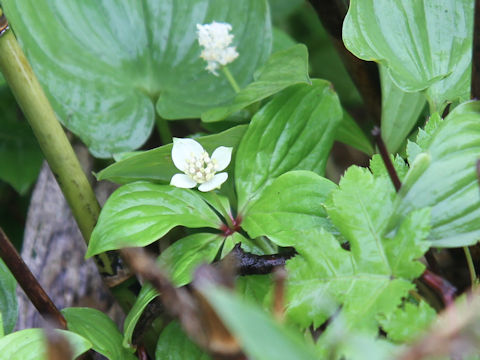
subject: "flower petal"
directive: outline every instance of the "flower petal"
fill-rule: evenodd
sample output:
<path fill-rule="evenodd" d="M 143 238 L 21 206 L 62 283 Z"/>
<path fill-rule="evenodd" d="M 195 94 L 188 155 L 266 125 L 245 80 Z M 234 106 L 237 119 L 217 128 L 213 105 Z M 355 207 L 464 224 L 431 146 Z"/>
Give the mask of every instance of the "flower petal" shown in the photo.
<path fill-rule="evenodd" d="M 184 171 L 186 170 L 186 160 L 191 157 L 192 153 L 196 156 L 203 154 L 204 150 L 201 144 L 196 141 L 192 139 L 184 138 L 173 138 L 172 159 L 175 165 L 179 170 Z"/>
<path fill-rule="evenodd" d="M 211 157 L 212 160 L 216 160 L 217 163 L 215 169 L 217 171 L 221 171 L 225 169 L 229 164 L 231 160 L 231 157 L 233 148 L 231 147 L 227 147 L 221 146 L 214 150 L 214 151 Z"/>
<path fill-rule="evenodd" d="M 193 188 L 197 185 L 196 181 L 195 181 L 187 175 L 183 174 L 175 174 L 172 178 L 169 184 L 180 188 Z"/>
<path fill-rule="evenodd" d="M 228 177 L 228 173 L 224 172 L 222 173 L 216 174 L 212 179 L 202 184 L 197 189 L 203 192 L 207 192 L 220 187 L 227 179 Z"/>

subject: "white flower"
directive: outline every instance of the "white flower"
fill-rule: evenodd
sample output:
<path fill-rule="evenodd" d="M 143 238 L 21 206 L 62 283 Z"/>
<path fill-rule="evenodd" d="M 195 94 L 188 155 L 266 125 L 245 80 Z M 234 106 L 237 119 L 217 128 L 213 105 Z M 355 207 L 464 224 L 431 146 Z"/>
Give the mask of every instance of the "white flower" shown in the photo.
<path fill-rule="evenodd" d="M 175 174 L 171 180 L 170 185 L 182 188 L 193 188 L 199 183 L 198 191 L 207 192 L 219 187 L 227 180 L 228 176 L 227 172 L 215 173 L 225 169 L 229 164 L 231 160 L 232 148 L 221 146 L 214 150 L 211 157 L 208 154 L 198 142 L 192 139 L 187 139 L 173 138 L 172 159 L 176 167 L 185 174 Z"/>
<path fill-rule="evenodd" d="M 197 24 L 197 33 L 199 45 L 204 48 L 200 56 L 202 58 L 207 61 L 207 65 L 205 69 L 217 76 L 218 76 L 217 70 L 220 65 L 224 66 L 234 61 L 239 55 L 235 47 L 228 46 L 233 42 L 234 35 L 229 34 L 229 31 L 232 30 L 232 26 L 227 23 L 215 22 L 215 21 L 210 24 Z"/>

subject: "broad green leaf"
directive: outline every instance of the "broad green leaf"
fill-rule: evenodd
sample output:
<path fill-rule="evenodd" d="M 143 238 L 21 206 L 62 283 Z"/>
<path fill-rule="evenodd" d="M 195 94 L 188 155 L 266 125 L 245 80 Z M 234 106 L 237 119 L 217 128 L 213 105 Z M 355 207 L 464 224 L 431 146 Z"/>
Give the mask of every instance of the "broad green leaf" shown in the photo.
<path fill-rule="evenodd" d="M 18 313 L 18 304 L 16 294 L 16 287 L 17 283 L 15 279 L 9 270 L 6 266 L 2 259 L 0 259 L 0 314 L 2 317 L 3 329 L 0 329 L 4 334 L 8 334 L 13 331 L 14 328 L 17 321 Z"/>
<path fill-rule="evenodd" d="M 1 359 L 10 360 L 47 360 L 46 338 L 43 329 L 37 329 L 33 328 L 19 331 L 10 334 L 0 339 L 0 355 Z M 92 348 L 92 344 L 85 338 L 71 331 L 59 330 L 55 330 L 60 336 L 64 336 L 70 344 L 73 354 L 72 360 L 76 358 L 83 353 Z"/>
<path fill-rule="evenodd" d="M 266 275 L 253 275 L 243 276 L 237 277 L 235 285 L 235 289 L 238 294 L 244 299 L 252 303 L 255 303 L 266 309 L 271 308 L 269 301 L 266 305 L 266 299 L 268 299 L 268 294 L 272 291 L 273 287 L 273 282 L 271 273 Z"/>
<path fill-rule="evenodd" d="M 399 88 L 392 80 L 388 74 L 385 66 L 380 66 L 380 74 L 382 93 L 382 106 L 381 129 L 382 137 L 390 153 L 396 153 L 399 148 L 415 125 L 426 103 L 425 95 L 420 92 L 406 92 Z"/>
<path fill-rule="evenodd" d="M 305 328 L 312 324 L 315 328 L 319 326 L 336 311 L 336 306 L 332 306 L 332 302 L 342 307 L 342 313 L 346 320 L 349 328 L 361 329 L 371 334 L 376 333 L 378 325 L 377 318 L 380 314 L 388 314 L 395 310 L 402 300 L 414 286 L 411 282 L 423 272 L 424 266 L 417 261 L 429 247 L 429 243 L 423 240 L 428 236 L 430 217 L 429 208 L 412 212 L 398 228 L 394 236 L 387 237 L 387 226 L 393 211 L 393 201 L 395 192 L 387 177 L 374 177 L 366 168 L 350 167 L 340 182 L 339 189 L 333 191 L 326 205 L 328 215 L 350 245 L 350 250 L 344 250 L 333 236 L 322 228 L 286 233 L 297 238 L 296 249 L 299 255 L 287 261 L 288 279 L 288 297 L 287 312 L 292 320 Z"/>
<path fill-rule="evenodd" d="M 171 158 L 172 144 L 168 144 L 155 149 L 139 153 L 135 155 L 131 154 L 101 171 L 97 175 L 97 180 L 109 180 L 118 183 L 123 184 L 141 180 L 164 183 L 169 183 L 173 175 L 180 172 L 174 165 Z M 227 130 L 218 134 L 201 137 L 195 139 L 203 146 L 205 150 L 211 154 L 219 146 L 233 147 L 235 152 L 242 137 L 247 129 L 247 125 L 240 125 Z"/>
<path fill-rule="evenodd" d="M 276 27 L 275 26 L 272 30 L 273 39 L 272 48 L 272 52 L 275 52 L 274 53 L 279 51 L 286 50 L 296 45 L 296 42 L 289 34 L 282 30 Z"/>
<path fill-rule="evenodd" d="M 413 341 L 419 337 L 432 323 L 436 317 L 436 313 L 434 309 L 424 301 L 422 301 L 418 304 L 414 304 L 407 302 L 401 307 L 397 309 L 387 317 L 386 317 L 380 321 L 382 327 L 388 334 L 389 339 L 400 343 Z"/>
<path fill-rule="evenodd" d="M 292 230 L 302 230 L 317 227 L 324 227 L 329 229 L 332 227 L 327 217 L 323 204 L 332 190 L 337 187 L 333 182 L 312 172 L 299 170 L 285 173 L 274 180 L 270 186 L 266 187 L 258 199 L 249 208 L 244 217 L 242 226 L 248 233 L 251 238 L 266 236 L 275 243 L 282 246 L 294 246 L 296 238 L 292 238 L 286 243 L 283 237 L 277 238 L 276 233 Z"/>
<path fill-rule="evenodd" d="M 134 304 L 125 319 L 123 327 L 124 331 L 122 344 L 124 348 L 128 348 L 131 346 L 133 333 L 136 325 L 147 305 L 159 295 L 158 291 L 154 288 L 148 283 L 143 285 L 141 290 Z"/>
<path fill-rule="evenodd" d="M 135 182 L 121 187 L 112 194 L 103 208 L 96 226 L 92 234 L 88 247 L 86 256 L 89 257 L 105 251 L 124 247 L 145 246 L 157 240 L 174 227 L 180 225 L 195 228 L 207 227 L 218 228 L 221 221 L 200 196 L 193 190 L 177 188 L 169 185 L 159 185 L 146 182 Z"/>
<path fill-rule="evenodd" d="M 371 0 L 352 0 L 343 25 L 343 39 L 346 46 L 353 54 L 362 59 L 376 61 L 386 66 L 388 74 L 401 89 L 411 92 L 427 90 L 427 96 L 434 110 L 441 111 L 446 102 L 464 98 L 469 91 L 469 84 L 474 2 L 470 0 L 424 0 L 420 1 L 388 0 L 381 1 Z"/>
<path fill-rule="evenodd" d="M 263 255 L 267 253 L 272 253 L 274 249 L 267 248 L 263 240 L 252 240 L 244 236 L 238 232 L 234 232 L 233 234 L 225 238 L 222 250 L 221 256 L 222 258 L 229 254 L 233 249 L 236 244 L 240 243 L 243 251 L 254 254 L 259 255 Z"/>
<path fill-rule="evenodd" d="M 292 85 L 300 83 L 310 83 L 308 72 L 308 52 L 306 46 L 302 44 L 298 44 L 288 49 L 277 52 L 272 55 L 266 63 L 254 76 L 254 81 L 238 93 L 231 105 L 215 108 L 203 113 L 201 117 L 203 122 L 213 122 L 223 120 L 228 116 L 252 104 L 279 92 Z"/>
<path fill-rule="evenodd" d="M 260 360 L 289 360 L 293 359 L 300 360 L 311 360 L 316 358 L 313 350 L 302 338 L 282 327 L 269 316 L 254 305 L 242 300 L 237 296 L 225 290 L 211 286 L 201 289 L 202 292 L 226 326 L 238 340 L 242 345 L 242 349 L 250 358 Z"/>
<path fill-rule="evenodd" d="M 25 194 L 37 177 L 40 169 L 43 157 L 31 129 L 26 121 L 20 116 L 20 112 L 15 100 L 8 88 L 0 86 L 0 179 L 5 181 L 15 188 L 15 190 L 21 194 Z"/>
<path fill-rule="evenodd" d="M 190 235 L 175 242 L 162 252 L 158 260 L 159 264 L 169 272 L 171 280 L 176 286 L 182 286 L 191 282 L 194 270 L 200 265 L 204 263 L 209 263 L 213 261 L 219 250 L 224 240 L 223 234 L 199 233 L 196 234 Z"/>
<path fill-rule="evenodd" d="M 205 71 L 206 62 L 199 57 L 201 49 L 197 42 L 196 25 L 214 21 L 231 23 L 234 43 L 240 56 L 228 67 L 242 88 L 252 81 L 253 74 L 266 60 L 270 54 L 272 41 L 270 16 L 267 0 L 252 0 L 234 1 L 214 0 L 114 1 L 106 0 L 70 1 L 56 0 L 22 1 L 6 0 L 2 2 L 7 16 L 63 124 L 80 137 L 97 157 L 109 157 L 115 153 L 132 150 L 143 144 L 151 132 L 156 110 L 161 117 L 168 119 L 196 118 L 207 109 L 227 103 L 233 99 L 235 93 L 224 76 L 217 77 Z"/>
<path fill-rule="evenodd" d="M 321 80 L 313 80 L 311 85 L 301 84 L 290 87 L 277 95 L 254 116 L 240 144 L 236 158 L 235 177 L 240 212 L 244 211 L 246 206 L 260 196 L 261 191 L 277 177 L 290 170 L 310 170 L 323 175 L 328 155 L 332 146 L 336 129 L 342 118 L 342 110 L 337 96 L 328 82 Z"/>
<path fill-rule="evenodd" d="M 432 134 L 425 137 L 421 148 L 426 152 L 417 155 L 403 183 L 396 205 L 397 218 L 392 223 L 414 211 L 412 210 L 428 207 L 432 207 L 432 229 L 429 236 L 433 246 L 440 247 L 457 247 L 475 244 L 480 238 L 480 206 L 480 193 L 476 168 L 476 164 L 480 156 L 480 102 L 475 101 L 462 104 L 453 110 L 444 121 L 432 125 Z M 419 160 L 427 156 L 430 160 L 423 166 Z"/>
<path fill-rule="evenodd" d="M 92 308 L 70 308 L 66 308 L 61 311 L 67 321 L 68 327 L 71 331 L 76 333 L 87 339 L 93 344 L 92 349 L 105 356 L 110 360 L 132 360 L 137 359 L 133 354 L 133 350 L 127 350 L 122 345 L 122 336 L 114 322 L 104 313 Z"/>
<path fill-rule="evenodd" d="M 370 156 L 374 153 L 372 142 L 368 139 L 363 131 L 346 111 L 344 111 L 342 120 L 338 128 L 336 133 L 335 140 L 339 141 L 343 143 L 351 146 L 361 151 Z"/>
<path fill-rule="evenodd" d="M 158 340 L 155 353 L 155 360 L 164 360 L 166 359 L 171 360 L 211 360 L 210 356 L 204 352 L 185 335 L 177 321 L 172 321 L 162 332 Z"/>
<path fill-rule="evenodd" d="M 269 0 L 271 10 L 272 18 L 274 22 L 280 22 L 286 18 L 290 15 L 306 1 L 304 0 Z"/>

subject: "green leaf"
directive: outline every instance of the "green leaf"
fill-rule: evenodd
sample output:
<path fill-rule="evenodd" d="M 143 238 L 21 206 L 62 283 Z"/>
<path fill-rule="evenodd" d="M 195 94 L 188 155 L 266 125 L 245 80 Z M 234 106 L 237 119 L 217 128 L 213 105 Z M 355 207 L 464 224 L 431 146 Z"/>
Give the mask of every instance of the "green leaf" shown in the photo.
<path fill-rule="evenodd" d="M 156 348 L 155 357 L 156 360 L 162 360 L 166 359 L 171 360 L 211 360 L 210 356 L 204 352 L 186 336 L 181 327 L 177 321 L 173 321 L 163 330 L 158 340 Z"/>
<path fill-rule="evenodd" d="M 381 176 L 390 178 L 384 162 L 380 154 L 376 154 L 372 156 L 370 162 L 369 167 L 371 171 L 376 178 Z M 408 166 L 404 159 L 399 155 L 394 156 L 390 154 L 389 156 L 391 160 L 395 170 L 400 180 L 403 181 L 406 175 L 409 170 Z"/>
<path fill-rule="evenodd" d="M 43 329 L 26 329 L 12 333 L 0 339 L 0 353 L 2 359 L 15 360 L 47 360 L 46 338 Z M 59 334 L 67 339 L 71 346 L 73 354 L 72 360 L 77 358 L 77 357 L 91 348 L 92 344 L 85 338 L 70 331 L 60 330 L 54 330 Z"/>
<path fill-rule="evenodd" d="M 276 234 L 289 230 L 300 230 L 318 227 L 332 228 L 328 219 L 323 204 L 332 190 L 336 188 L 335 184 L 329 180 L 309 171 L 292 171 L 284 174 L 275 179 L 272 184 L 263 191 L 260 196 L 250 207 L 244 217 L 242 225 L 252 239 L 264 235 L 277 244 L 283 246 L 295 246 L 295 238 L 286 239 L 281 236 L 277 238 Z"/>
<path fill-rule="evenodd" d="M 273 21 L 278 23 L 284 20 L 303 4 L 306 0 L 269 0 Z"/>
<path fill-rule="evenodd" d="M 133 360 L 137 358 L 133 354 L 133 350 L 127 350 L 122 345 L 122 336 L 114 322 L 108 316 L 101 312 L 92 308 L 75 308 L 66 308 L 61 311 L 67 321 L 68 327 L 70 330 L 82 336 L 90 341 L 93 345 L 93 349 L 111 360 Z"/>
<path fill-rule="evenodd" d="M 457 247 L 475 244 L 480 238 L 480 224 L 478 220 L 480 216 L 480 195 L 476 168 L 476 164 L 480 156 L 480 102 L 474 101 L 463 104 L 454 109 L 443 122 L 432 123 L 431 128 L 433 133 L 423 139 L 421 147 L 426 152 L 417 155 L 413 164 L 403 183 L 396 205 L 396 218 L 392 220 L 392 225 L 416 209 L 427 207 L 432 207 L 432 229 L 428 238 L 435 247 Z M 424 157 L 430 158 L 427 162 L 422 161 L 423 165 L 419 164 Z"/>
<path fill-rule="evenodd" d="M 34 3 L 6 0 L 1 3 L 9 20 L 62 123 L 81 138 L 96 157 L 109 157 L 115 153 L 132 150 L 143 144 L 152 130 L 156 109 L 160 117 L 168 119 L 196 118 L 209 108 L 222 105 L 232 100 L 235 93 L 224 76 L 217 77 L 205 71 L 206 62 L 199 57 L 201 49 L 197 42 L 196 25 L 215 21 L 232 23 L 233 43 L 240 55 L 228 68 L 242 88 L 252 81 L 253 74 L 267 59 L 270 54 L 272 41 L 270 16 L 267 0 L 224 1 L 216 0 L 114 1 L 79 1 L 41 0 Z"/>
<path fill-rule="evenodd" d="M 8 334 L 13 331 L 14 328 L 17 321 L 18 313 L 18 304 L 16 294 L 16 288 L 17 284 L 16 280 L 9 270 L 6 266 L 2 259 L 0 259 L 0 314 L 2 317 L 3 326 L 3 330 L 0 329 L 4 334 Z"/>
<path fill-rule="evenodd" d="M 376 61 L 386 66 L 389 75 L 398 86 L 405 91 L 412 92 L 426 90 L 433 109 L 441 112 L 446 102 L 468 97 L 470 69 L 474 3 L 470 0 L 432 0 L 416 1 L 390 0 L 381 1 L 369 0 L 352 0 L 343 27 L 343 37 L 345 45 L 353 54 L 362 59 Z"/>
<path fill-rule="evenodd" d="M 191 282 L 194 270 L 203 263 L 209 263 L 213 261 L 219 250 L 224 240 L 223 234 L 197 233 L 181 239 L 169 246 L 166 250 L 162 252 L 158 260 L 160 265 L 169 271 L 171 280 L 176 286 L 182 286 Z"/>
<path fill-rule="evenodd" d="M 410 342 L 418 338 L 431 324 L 436 317 L 436 313 L 434 309 L 428 305 L 425 301 L 421 301 L 418 305 L 407 302 L 401 307 L 397 309 L 387 317 L 380 320 L 381 326 L 388 334 L 389 339 L 399 343 Z"/>
<path fill-rule="evenodd" d="M 237 277 L 236 281 L 235 286 L 236 291 L 242 298 L 251 303 L 255 303 L 266 309 L 270 308 L 270 302 L 265 303 L 268 298 L 269 293 L 272 291 L 273 287 L 272 274 L 268 274 L 266 275 L 255 275 L 243 276 Z"/>
<path fill-rule="evenodd" d="M 168 144 L 152 150 L 131 154 L 116 163 L 111 165 L 97 174 L 97 180 L 109 180 L 118 183 L 123 184 L 141 180 L 165 183 L 169 183 L 173 175 L 180 172 L 174 165 L 171 158 L 172 144 Z M 204 148 L 210 154 L 219 146 L 233 147 L 235 152 L 242 137 L 247 129 L 247 125 L 240 125 L 227 130 L 218 134 L 195 138 Z"/>
<path fill-rule="evenodd" d="M 335 313 L 337 306 L 343 306 L 341 311 L 347 322 L 349 328 L 363 330 L 371 334 L 376 334 L 378 325 L 377 320 L 378 315 L 391 313 L 414 286 L 411 282 L 423 272 L 424 266 L 416 260 L 428 249 L 428 242 L 424 241 L 428 233 L 430 218 L 429 208 L 411 213 L 399 227 L 393 237 L 387 237 L 387 226 L 393 211 L 393 200 L 396 193 L 387 177 L 374 177 L 368 170 L 354 166 L 349 168 L 340 182 L 339 189 L 332 192 L 330 200 L 326 204 L 327 212 L 333 223 L 350 244 L 350 251 L 343 249 L 333 235 L 321 228 L 289 233 L 298 240 L 295 247 L 299 255 L 287 261 L 288 279 L 288 297 L 287 312 L 291 319 L 305 328 L 313 324 L 314 329 Z"/>
<path fill-rule="evenodd" d="M 343 143 L 351 146 L 363 152 L 368 155 L 373 155 L 374 151 L 372 144 L 372 142 L 368 139 L 363 131 L 346 111 L 344 111 L 342 120 L 337 130 L 336 134 L 335 139 Z"/>
<path fill-rule="evenodd" d="M 261 191 L 277 177 L 290 170 L 310 170 L 323 175 L 328 155 L 332 146 L 336 129 L 342 117 L 342 110 L 337 96 L 328 82 L 321 80 L 313 80 L 311 85 L 301 84 L 290 87 L 277 95 L 254 116 L 240 144 L 237 155 L 235 171 L 236 177 L 236 187 L 238 195 L 239 211 L 244 211 L 246 206 L 260 196 Z"/>
<path fill-rule="evenodd" d="M 103 208 L 96 226 L 92 234 L 88 247 L 86 256 L 89 257 L 108 250 L 118 249 L 124 247 L 145 246 L 157 240 L 174 227 L 180 225 L 195 228 L 207 227 L 218 228 L 220 224 L 220 218 L 210 209 L 201 196 L 194 191 L 187 189 L 182 189 L 167 185 L 159 185 L 146 182 L 137 182 L 122 186 L 111 195 Z"/>
<path fill-rule="evenodd" d="M 128 349 L 132 343 L 132 338 L 136 325 L 147 305 L 159 295 L 158 291 L 154 288 L 148 283 L 143 285 L 141 290 L 134 304 L 125 319 L 123 327 L 124 331 L 123 339 L 122 343 L 123 347 Z"/>
<path fill-rule="evenodd" d="M 279 92 L 292 85 L 300 83 L 310 83 L 308 72 L 308 52 L 306 46 L 302 44 L 298 44 L 288 49 L 277 52 L 271 55 L 267 62 L 254 76 L 255 81 L 250 84 L 239 92 L 231 105 L 215 108 L 203 113 L 201 117 L 203 122 L 213 122 L 222 120 L 234 113 L 252 104 Z"/>
<path fill-rule="evenodd" d="M 430 140 L 436 129 L 443 120 L 438 113 L 433 113 L 430 117 L 425 125 L 424 129 L 419 129 L 415 142 L 408 141 L 407 148 L 408 162 L 413 163 L 417 155 L 425 151 L 429 144 Z"/>
<path fill-rule="evenodd" d="M 13 96 L 7 87 L 0 87 L 0 179 L 5 181 L 14 187 L 16 191 L 24 195 L 37 177 L 41 166 L 43 157 L 36 140 L 29 125 L 23 118 L 19 117 L 19 109 Z"/>
<path fill-rule="evenodd" d="M 401 89 L 393 82 L 384 66 L 380 66 L 380 73 L 382 93 L 382 106 L 381 129 L 382 137 L 390 153 L 396 153 L 404 141 L 415 125 L 426 103 L 425 95 L 420 92 L 406 92 Z"/>
<path fill-rule="evenodd" d="M 208 286 L 201 290 L 202 292 L 226 326 L 238 340 L 242 344 L 242 348 L 250 358 L 261 360 L 289 360 L 293 359 L 300 360 L 311 360 L 316 358 L 314 352 L 308 344 L 302 340 L 302 338 L 282 327 L 269 316 L 265 313 L 253 305 L 240 299 L 239 297 L 222 289 Z"/>
<path fill-rule="evenodd" d="M 296 42 L 289 34 L 282 30 L 276 27 L 274 27 L 272 33 L 273 37 L 272 52 L 275 52 L 274 53 L 279 51 L 286 50 L 296 45 Z"/>

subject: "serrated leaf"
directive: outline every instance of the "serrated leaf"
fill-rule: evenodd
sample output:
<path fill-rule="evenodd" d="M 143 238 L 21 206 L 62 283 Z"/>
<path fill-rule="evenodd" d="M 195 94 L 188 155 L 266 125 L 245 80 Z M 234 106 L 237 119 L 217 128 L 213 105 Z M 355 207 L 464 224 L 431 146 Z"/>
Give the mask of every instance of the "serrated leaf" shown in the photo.
<path fill-rule="evenodd" d="M 92 308 L 75 308 L 66 308 L 61 311 L 67 321 L 68 327 L 71 331 L 76 333 L 87 339 L 93 344 L 92 348 L 96 351 L 105 356 L 111 360 L 132 360 L 136 359 L 131 348 L 129 351 L 122 346 L 122 336 L 114 322 L 104 313 Z"/>
<path fill-rule="evenodd" d="M 407 145 L 408 162 L 413 163 L 417 155 L 425 151 L 429 144 L 430 140 L 436 129 L 440 124 L 443 120 L 438 113 L 433 113 L 429 118 L 423 129 L 419 129 L 415 142 L 409 141 Z"/>
<path fill-rule="evenodd" d="M 473 20 L 473 2 L 469 0 L 431 0 L 415 1 L 393 0 L 378 1 L 372 0 L 352 0 L 343 27 L 343 39 L 346 46 L 353 54 L 362 59 L 376 61 L 386 66 L 389 75 L 400 88 L 407 92 L 426 90 L 432 106 L 438 111 L 442 110 L 446 102 L 464 98 L 469 91 L 469 81 Z"/>
<path fill-rule="evenodd" d="M 335 139 L 343 143 L 353 147 L 371 156 L 374 152 L 372 144 L 363 131 L 346 111 L 344 111 L 342 120 L 338 127 Z"/>
<path fill-rule="evenodd" d="M 396 85 L 388 74 L 385 66 L 379 66 L 380 72 L 382 99 L 381 134 L 389 152 L 396 153 L 399 148 L 415 125 L 426 103 L 426 99 L 424 94 L 420 92 L 405 92 Z"/>
<path fill-rule="evenodd" d="M 436 317 L 436 313 L 434 309 L 428 305 L 425 301 L 422 301 L 418 304 L 414 304 L 407 302 L 401 307 L 397 309 L 387 317 L 380 320 L 381 325 L 384 331 L 388 333 L 388 338 L 396 342 L 408 342 L 418 338 L 419 335 L 428 328 Z"/>
<path fill-rule="evenodd" d="M 220 224 L 219 218 L 196 192 L 188 189 L 182 189 L 167 185 L 159 185 L 146 182 L 135 182 L 121 187 L 112 194 L 103 208 L 96 226 L 92 234 L 88 247 L 86 256 L 89 257 L 108 250 L 118 249 L 124 247 L 145 246 L 157 240 L 174 227 L 180 225 L 195 228 L 207 227 L 218 228 Z"/>
<path fill-rule="evenodd" d="M 163 183 L 169 183 L 173 175 L 180 171 L 175 167 L 171 158 L 172 144 L 168 144 L 152 150 L 141 152 L 137 154 L 129 154 L 125 157 L 101 171 L 97 175 L 97 180 L 108 180 L 122 184 L 143 180 L 147 181 Z M 207 152 L 211 153 L 219 146 L 233 147 L 235 153 L 238 148 L 239 143 L 244 134 L 247 129 L 247 125 L 241 125 L 232 128 L 220 133 L 197 138 L 195 140 L 199 142 Z"/>
<path fill-rule="evenodd" d="M 224 1 L 217 0 L 115 1 L 80 1 L 44 0 L 35 2 L 6 0 L 2 2 L 6 14 L 49 98 L 63 124 L 80 137 L 96 157 L 109 157 L 115 153 L 132 150 L 144 143 L 151 132 L 156 110 L 161 117 L 171 119 L 196 118 L 205 110 L 228 103 L 234 96 L 234 91 L 224 76 L 217 77 L 205 71 L 206 62 L 199 57 L 201 50 L 196 38 L 196 25 L 215 21 L 231 23 L 234 43 L 240 56 L 228 67 L 242 88 L 251 82 L 255 71 L 264 63 L 270 54 L 272 41 L 270 16 L 267 0 Z"/>
<path fill-rule="evenodd" d="M 387 226 L 393 211 L 393 201 L 395 192 L 387 177 L 374 177 L 366 168 L 350 167 L 340 182 L 339 189 L 332 192 L 330 200 L 326 204 L 327 212 L 333 223 L 350 244 L 350 251 L 343 249 L 333 235 L 322 229 L 313 229 L 289 234 L 297 238 L 296 249 L 300 255 L 286 262 L 289 278 L 287 311 L 291 319 L 305 328 L 313 323 L 315 329 L 337 310 L 332 303 L 342 307 L 341 311 L 350 328 L 360 329 L 370 333 L 376 333 L 378 324 L 376 319 L 379 314 L 390 314 L 414 286 L 411 281 L 422 273 L 424 266 L 416 260 L 428 249 L 428 243 L 424 241 L 429 229 L 430 214 L 428 209 L 413 212 L 398 228 L 394 237 L 387 237 Z"/>
<path fill-rule="evenodd" d="M 313 80 L 311 85 L 301 84 L 290 87 L 277 95 L 254 116 L 240 144 L 237 155 L 235 171 L 236 176 L 235 180 L 238 197 L 239 211 L 244 211 L 246 206 L 260 196 L 261 191 L 277 177 L 290 170 L 310 170 L 323 175 L 328 155 L 332 146 L 336 129 L 342 117 L 342 110 L 337 96 L 328 82 L 321 80 Z"/>
<path fill-rule="evenodd" d="M 327 218 L 323 204 L 332 190 L 337 187 L 333 182 L 312 172 L 299 170 L 285 173 L 274 180 L 272 184 L 264 189 L 259 198 L 249 208 L 243 219 L 242 227 L 246 230 L 251 238 L 266 236 L 278 245 L 285 246 L 295 246 L 295 238 L 287 239 L 281 236 L 277 238 L 276 233 L 287 231 L 300 230 L 316 227 L 324 227 L 330 229 L 332 226 Z"/>
<path fill-rule="evenodd" d="M 0 83 L 0 179 L 5 181 L 11 185 L 19 194 L 25 194 L 37 177 L 41 166 L 43 157 L 37 142 L 30 127 L 26 121 L 19 117 L 19 109 L 13 96 L 7 87 L 2 87 Z"/>
<path fill-rule="evenodd" d="M 454 109 L 443 122 L 432 124 L 433 133 L 426 138 L 422 146 L 425 153 L 416 156 L 415 161 L 406 177 L 399 194 L 396 204 L 396 218 L 392 220 L 392 225 L 414 210 L 426 207 L 432 207 L 432 229 L 429 236 L 432 246 L 441 247 L 455 247 L 471 245 L 477 242 L 480 237 L 480 206 L 480 194 L 476 169 L 476 164 L 480 156 L 480 102 L 467 102 Z M 425 156 L 430 160 L 420 167 L 416 165 Z"/>
<path fill-rule="evenodd" d="M 390 178 L 384 162 L 382 158 L 379 154 L 372 155 L 369 165 L 369 167 L 372 173 L 376 178 L 381 176 Z M 409 170 L 408 166 L 404 159 L 398 154 L 394 157 L 393 155 L 389 155 L 395 170 L 400 180 L 403 181 L 404 178 Z"/>
<path fill-rule="evenodd" d="M 279 92 L 288 87 L 300 83 L 310 83 L 308 72 L 308 52 L 306 46 L 302 44 L 298 44 L 288 49 L 279 51 L 271 55 L 268 61 L 254 75 L 254 81 L 238 93 L 231 105 L 224 106 L 215 108 L 202 113 L 201 119 L 205 122 L 214 122 L 222 120 L 234 113 L 252 104 Z"/>
<path fill-rule="evenodd" d="M 16 280 L 9 270 L 6 266 L 2 259 L 0 259 L 0 315 L 2 316 L 3 330 L 1 328 L 0 330 L 4 334 L 8 334 L 13 331 L 14 328 L 17 321 L 18 313 L 18 304 L 16 294 L 16 288 L 17 284 Z"/>
<path fill-rule="evenodd" d="M 46 338 L 43 329 L 27 329 L 15 332 L 0 339 L 0 355 L 2 359 L 9 360 L 47 360 Z M 67 339 L 71 346 L 73 356 L 71 360 L 75 359 L 80 355 L 90 349 L 92 345 L 87 339 L 71 331 L 59 330 L 54 330 Z"/>
<path fill-rule="evenodd" d="M 238 340 L 242 344 L 242 348 L 249 357 L 260 360 L 289 360 L 293 359 L 300 360 L 308 360 L 317 359 L 309 344 L 303 341 L 301 337 L 285 328 L 283 328 L 265 313 L 253 305 L 222 289 L 209 286 L 201 290 L 203 294 L 207 299 L 226 326 Z"/>
<path fill-rule="evenodd" d="M 159 264 L 169 272 L 171 281 L 177 286 L 182 286 L 191 282 L 194 270 L 200 265 L 204 263 L 209 263 L 213 261 L 219 250 L 225 238 L 222 234 L 201 233 L 197 233 L 178 240 L 163 251 L 158 259 Z"/>
<path fill-rule="evenodd" d="M 156 346 L 155 357 L 156 360 L 162 360 L 166 359 L 171 360 L 211 360 L 210 356 L 204 352 L 185 335 L 177 321 L 173 321 L 163 330 L 159 338 Z"/>
<path fill-rule="evenodd" d="M 273 287 L 273 282 L 271 273 L 266 275 L 255 275 L 243 276 L 237 277 L 235 284 L 235 290 L 242 298 L 251 303 L 255 303 L 263 307 L 269 306 L 264 302 L 267 298 Z"/>
<path fill-rule="evenodd" d="M 145 309 L 151 301 L 155 299 L 159 295 L 158 291 L 154 288 L 148 283 L 143 285 L 141 290 L 136 300 L 125 319 L 123 327 L 124 331 L 122 344 L 124 348 L 129 348 L 132 343 L 132 338 L 136 325 L 142 314 Z"/>

